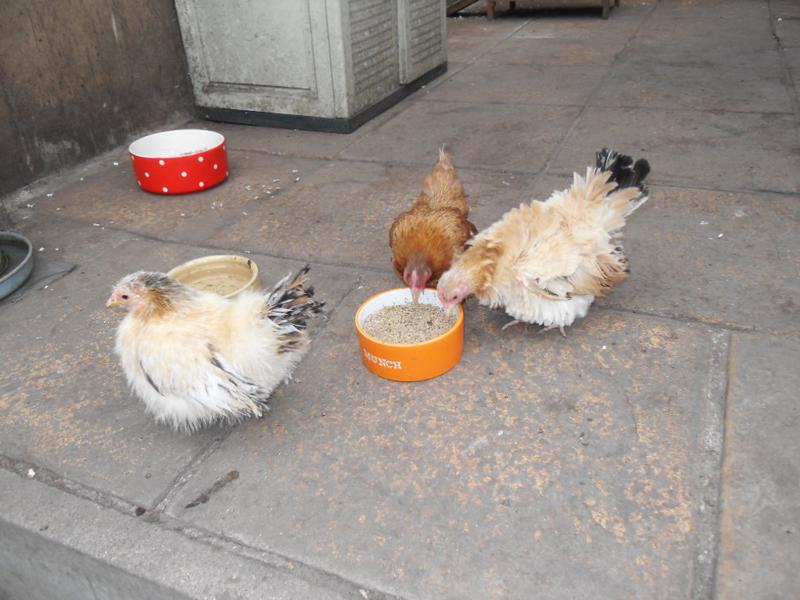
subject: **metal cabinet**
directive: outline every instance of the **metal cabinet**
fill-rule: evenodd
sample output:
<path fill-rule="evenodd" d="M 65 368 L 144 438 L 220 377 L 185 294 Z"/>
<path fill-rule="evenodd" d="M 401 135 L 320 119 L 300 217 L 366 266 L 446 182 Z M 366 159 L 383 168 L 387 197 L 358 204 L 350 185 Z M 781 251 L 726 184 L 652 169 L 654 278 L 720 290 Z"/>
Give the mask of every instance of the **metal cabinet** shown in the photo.
<path fill-rule="evenodd" d="M 351 131 L 418 87 L 446 70 L 446 28 L 444 0 L 175 0 L 196 102 L 201 116 L 214 120 L 344 132 Z"/>

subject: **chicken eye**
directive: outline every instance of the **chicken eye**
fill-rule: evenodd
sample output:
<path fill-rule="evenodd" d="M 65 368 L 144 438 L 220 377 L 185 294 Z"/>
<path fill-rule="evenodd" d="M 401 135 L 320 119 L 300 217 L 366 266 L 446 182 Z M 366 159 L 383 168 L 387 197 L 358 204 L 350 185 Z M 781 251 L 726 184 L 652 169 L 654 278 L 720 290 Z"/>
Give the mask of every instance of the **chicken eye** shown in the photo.
<path fill-rule="evenodd" d="M 124 300 L 126 300 L 130 297 L 126 294 L 122 294 L 121 297 Z"/>

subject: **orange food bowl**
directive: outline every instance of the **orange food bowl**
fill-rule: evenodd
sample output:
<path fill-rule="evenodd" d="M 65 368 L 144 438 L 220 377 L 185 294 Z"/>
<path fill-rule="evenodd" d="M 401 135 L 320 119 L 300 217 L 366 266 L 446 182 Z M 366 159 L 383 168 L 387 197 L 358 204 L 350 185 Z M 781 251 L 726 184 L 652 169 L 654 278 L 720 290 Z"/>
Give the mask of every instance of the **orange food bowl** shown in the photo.
<path fill-rule="evenodd" d="M 457 306 L 458 315 L 455 325 L 447 332 L 436 338 L 416 344 L 394 344 L 383 342 L 367 334 L 363 329 L 364 319 L 387 306 L 411 303 L 411 295 L 408 288 L 398 288 L 379 293 L 365 301 L 358 309 L 355 316 L 355 326 L 360 346 L 362 360 L 367 369 L 384 378 L 396 381 L 420 381 L 439 376 L 454 367 L 460 359 L 463 351 L 464 327 L 464 315 L 461 305 Z M 420 303 L 442 307 L 434 289 L 425 289 L 419 298 Z"/>

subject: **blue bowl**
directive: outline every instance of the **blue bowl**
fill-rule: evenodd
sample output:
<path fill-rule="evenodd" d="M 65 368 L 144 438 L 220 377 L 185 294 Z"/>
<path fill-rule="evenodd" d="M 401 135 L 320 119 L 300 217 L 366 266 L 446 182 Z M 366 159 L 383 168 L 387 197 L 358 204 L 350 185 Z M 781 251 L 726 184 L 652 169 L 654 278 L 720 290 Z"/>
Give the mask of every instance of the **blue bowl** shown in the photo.
<path fill-rule="evenodd" d="M 10 263 L 0 276 L 0 299 L 4 298 L 19 288 L 29 277 L 33 269 L 33 247 L 29 240 L 23 236 L 9 231 L 0 231 L 0 248 L 10 260 Z"/>

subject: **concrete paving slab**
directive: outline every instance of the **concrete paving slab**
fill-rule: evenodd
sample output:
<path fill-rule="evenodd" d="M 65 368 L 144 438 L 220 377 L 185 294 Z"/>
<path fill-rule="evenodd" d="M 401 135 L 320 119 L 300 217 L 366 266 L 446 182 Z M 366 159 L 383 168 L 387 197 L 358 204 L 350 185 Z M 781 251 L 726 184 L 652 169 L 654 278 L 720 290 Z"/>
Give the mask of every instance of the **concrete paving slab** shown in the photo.
<path fill-rule="evenodd" d="M 696 3 L 692 6 L 675 3 L 660 3 L 646 23 L 646 28 L 632 40 L 628 52 L 645 59 L 691 62 L 701 61 L 733 65 L 738 64 L 746 67 L 747 56 L 755 52 L 774 49 L 775 44 L 766 3 L 745 1 L 743 2 L 708 2 Z"/>
<path fill-rule="evenodd" d="M 800 293 L 800 282 L 796 276 L 800 267 L 800 197 L 770 194 L 735 193 L 657 186 L 650 186 L 650 201 L 632 216 L 625 228 L 624 245 L 631 264 L 632 274 L 626 282 L 600 301 L 605 306 L 698 320 L 720 326 L 792 335 L 800 335 L 800 308 L 796 300 Z M 545 199 L 554 189 L 563 189 L 570 184 L 570 178 L 550 176 L 539 179 L 533 189 L 535 197 Z"/>
<path fill-rule="evenodd" d="M 464 37 L 457 38 L 449 38 L 447 50 L 448 63 L 454 62 L 459 63 L 469 63 L 473 62 L 488 52 L 498 41 L 490 38 L 485 39 L 483 38 L 472 39 Z"/>
<path fill-rule="evenodd" d="M 725 443 L 722 496 L 721 550 L 718 567 L 718 597 L 723 600 L 739 598 L 777 599 L 796 597 L 800 586 L 800 492 L 800 438 L 797 434 L 800 423 L 800 406 L 797 401 L 797 391 L 800 387 L 800 345 L 797 341 L 770 337 L 736 334 L 733 339 L 730 363 L 729 395 L 726 412 Z"/>
<path fill-rule="evenodd" d="M 696 325 L 597 310 L 563 339 L 558 334 L 539 336 L 525 327 L 499 332 L 506 316 L 471 305 L 467 307 L 466 351 L 461 363 L 443 377 L 424 383 L 400 384 L 378 379 L 361 366 L 351 318 L 359 302 L 378 290 L 395 284 L 393 277 L 375 277 L 348 297 L 298 373 L 297 384 L 280 391 L 269 420 L 251 423 L 233 433 L 188 482 L 168 510 L 177 517 L 226 534 L 250 545 L 271 550 L 406 598 L 462 598 L 687 597 L 706 586 L 710 571 L 695 562 L 696 552 L 712 529 L 707 502 L 714 503 L 714 471 L 706 469 L 704 438 L 720 434 L 715 418 L 723 392 L 721 377 L 726 336 Z M 208 485 L 233 468 L 241 476 L 201 505 L 186 508 Z"/>
<path fill-rule="evenodd" d="M 543 10 L 526 12 L 524 16 L 528 18 L 527 24 L 514 33 L 515 37 L 566 39 L 584 39 L 590 37 L 597 39 L 631 36 L 652 11 L 657 2 L 650 0 L 633 3 L 623 2 L 614 12 L 613 17 L 606 20 L 598 18 L 597 10 Z"/>
<path fill-rule="evenodd" d="M 226 137 L 229 148 L 239 150 L 253 150 L 277 155 L 310 158 L 333 159 L 356 141 L 404 111 L 409 105 L 409 100 L 404 100 L 390 107 L 368 121 L 355 131 L 345 134 L 309 131 L 302 130 L 242 125 L 201 120 L 195 121 L 189 125 L 218 131 Z M 424 90 L 434 87 L 462 68 L 457 58 L 451 58 L 446 72 L 420 88 Z M 415 98 L 419 90 L 409 95 L 409 99 Z"/>
<path fill-rule="evenodd" d="M 800 18 L 795 17 L 793 18 L 785 18 L 775 19 L 774 27 L 779 40 L 782 46 L 787 47 L 800 47 Z"/>
<path fill-rule="evenodd" d="M 768 3 L 773 17 L 778 18 L 800 18 L 800 5 L 793 0 L 769 0 Z"/>
<path fill-rule="evenodd" d="M 278 155 L 303 156 L 313 158 L 330 158 L 335 156 L 343 149 L 351 144 L 363 134 L 364 126 L 354 132 L 347 134 L 335 134 L 320 132 L 221 123 L 204 121 L 204 126 L 219 132 L 225 136 L 230 148 L 247 151 L 255 150 Z"/>
<path fill-rule="evenodd" d="M 602 80 L 603 72 L 591 66 L 552 66 L 506 65 L 501 70 L 492 65 L 479 63 L 470 66 L 420 98 L 424 100 L 455 101 L 478 103 L 544 104 L 567 106 L 581 106 Z"/>
<path fill-rule="evenodd" d="M 607 22 L 588 12 L 537 12 L 450 21 L 451 39 L 466 52 L 425 90 L 444 94 L 480 72 L 488 50 L 502 43 L 506 58 L 550 62 L 596 60 L 589 48 L 628 43 L 612 74 L 642 107 L 616 106 L 577 108 L 498 105 L 464 87 L 454 101 L 432 101 L 419 92 L 347 137 L 196 122 L 186 125 L 223 129 L 235 160 L 245 160 L 247 177 L 220 188 L 224 207 L 198 209 L 186 226 L 175 203 L 142 210 L 122 148 L 87 167 L 34 186 L 53 197 L 23 192 L 11 217 L 39 248 L 37 273 L 20 298 L 0 303 L 0 362 L 14 371 L 0 383 L 0 596 L 91 594 L 102 596 L 411 600 L 417 598 L 712 598 L 747 598 L 789 597 L 798 584 L 794 533 L 797 523 L 793 392 L 798 349 L 797 121 L 774 85 L 776 46 L 768 13 L 790 15 L 797 2 L 737 0 L 624 3 Z M 562 339 L 525 326 L 499 332 L 508 317 L 468 302 L 467 345 L 461 365 L 436 381 L 403 385 L 377 380 L 360 365 L 351 319 L 358 302 L 374 291 L 399 284 L 388 263 L 387 225 L 416 193 L 442 142 L 454 153 L 481 229 L 539 188 L 565 187 L 571 170 L 592 161 L 596 149 L 609 144 L 653 160 L 653 199 L 631 221 L 627 236 L 633 276 Z M 254 254 L 268 280 L 309 258 L 319 294 L 330 295 L 332 312 L 292 384 L 278 389 L 268 419 L 186 437 L 156 427 L 126 390 L 110 346 L 117 317 L 100 308 L 113 280 L 136 267 L 164 268 L 214 247 Z M 302 179 L 275 196 L 255 198 L 245 186 L 272 184 L 270 165 L 283 165 Z M 728 370 L 730 397 L 723 511 L 718 505 L 722 417 Z M 241 476 L 192 509 L 185 507 L 234 468 Z M 540 91 L 494 72 L 485 78 L 534 99 Z M 778 48 L 795 84 L 795 47 Z M 580 65 L 560 90 L 582 89 Z M 657 85 L 642 64 L 685 93 Z M 543 70 L 532 84 L 556 85 Z"/>
<path fill-rule="evenodd" d="M 754 22 L 762 22 L 768 19 L 770 1 L 764 2 L 753 2 L 749 0 L 705 0 L 701 2 L 684 2 L 679 0 L 674 2 L 660 2 L 654 15 L 654 20 L 658 22 L 673 20 L 690 25 L 695 29 L 706 27 L 712 32 L 724 34 L 740 27 L 750 32 Z"/>
<path fill-rule="evenodd" d="M 522 202 L 530 199 L 529 191 L 536 180 L 536 176 L 510 173 L 477 171 L 462 168 L 459 172 L 468 195 L 471 208 L 470 219 L 479 230 L 486 228 L 497 220 L 509 209 L 518 205 Z"/>
<path fill-rule="evenodd" d="M 197 598 L 294 600 L 301 598 L 336 600 L 363 598 L 358 589 L 325 574 L 313 573 L 299 565 L 245 555 L 231 544 L 223 552 L 223 540 L 203 539 L 199 532 L 188 532 L 175 523 L 170 527 L 152 523 L 147 517 L 133 518 L 33 480 L 28 480 L 6 471 L 0 471 L 0 502 L 4 507 L 0 528 L 3 538 L 0 548 L 0 588 L 8 599 L 49 600 L 53 598 L 112 598 L 121 600 Z"/>
<path fill-rule="evenodd" d="M 356 162 L 335 162 L 300 183 L 294 191 L 281 197 L 255 201 L 246 209 L 251 218 L 243 219 L 224 229 L 210 240 L 210 244 L 225 246 L 244 244 L 254 252 L 348 265 L 362 265 L 382 269 L 391 269 L 388 230 L 392 219 L 410 206 L 413 199 L 420 191 L 425 169 Z M 432 146 L 424 157 L 431 162 L 436 155 L 436 147 Z"/>
<path fill-rule="evenodd" d="M 166 196 L 147 193 L 139 189 L 128 162 L 123 163 L 61 189 L 51 197 L 44 196 L 34 200 L 35 211 L 43 211 L 49 215 L 75 219 L 91 224 L 95 223 L 162 239 L 191 243 L 203 243 L 217 231 L 246 216 L 242 214 L 248 204 L 256 197 L 266 199 L 282 196 L 294 186 L 296 177 L 306 177 L 324 165 L 322 161 L 238 151 L 231 148 L 229 154 L 230 179 L 216 187 L 203 192 L 177 196 Z"/>
<path fill-rule="evenodd" d="M 603 74 L 597 67 L 611 64 L 627 42 L 627 34 L 605 35 L 598 39 L 589 34 L 585 38 L 579 39 L 564 38 L 558 33 L 530 33 L 518 34 L 499 43 L 478 60 L 491 65 L 547 65 L 570 66 L 591 66 L 594 73 Z M 545 37 L 533 37 L 537 35 Z"/>
<path fill-rule="evenodd" d="M 268 127 L 253 126 L 216 122 L 203 119 L 194 120 L 186 126 L 214 130 L 225 136 L 229 148 L 235 150 L 258 151 L 270 154 L 306 158 L 332 159 L 339 155 L 343 150 L 368 133 L 402 112 L 409 106 L 409 101 L 405 100 L 393 105 L 368 121 L 354 132 L 343 134 Z M 449 58 L 446 72 L 420 88 L 428 89 L 437 85 L 462 68 L 457 58 Z M 418 89 L 408 97 L 412 99 L 419 93 Z"/>
<path fill-rule="evenodd" d="M 796 193 L 800 191 L 800 172 L 796 167 L 796 155 L 797 135 L 800 120 L 794 115 L 762 113 L 729 113 L 625 108 L 591 107 L 584 112 L 577 125 L 569 134 L 551 166 L 553 172 L 567 173 L 591 160 L 598 148 L 609 146 L 647 157 L 653 166 L 652 181 L 663 184 L 696 186 L 733 191 L 740 190 L 775 191 Z"/>
<path fill-rule="evenodd" d="M 196 121 L 198 126 L 215 130 L 224 135 L 230 148 L 238 150 L 257 151 L 278 155 L 297 157 L 328 159 L 334 158 L 350 145 L 383 123 L 405 110 L 408 106 L 408 102 L 400 102 L 369 121 L 355 131 L 348 134 L 330 133 L 289 129 L 242 125 L 204 121 Z M 428 86 L 435 85 L 439 80 L 446 79 L 453 69 L 448 65 L 448 71 L 428 84 Z M 416 97 L 412 93 L 411 98 Z"/>
<path fill-rule="evenodd" d="M 112 284 L 123 275 L 138 269 L 166 270 L 190 258 L 216 253 L 196 247 L 155 242 L 125 233 L 61 219 L 54 221 L 41 217 L 22 233 L 47 247 L 46 256 L 79 265 L 71 274 L 29 290 L 21 303 L 4 303 L 0 315 L 0 331 L 4 340 L 0 354 L 4 374 L 0 404 L 0 455 L 40 464 L 91 487 L 148 508 L 154 504 L 187 464 L 224 431 L 214 428 L 193 436 L 175 434 L 146 415 L 142 403 L 130 395 L 113 349 L 113 335 L 121 316 L 103 308 Z M 355 281 L 335 269 L 316 268 L 313 275 L 322 296 L 335 305 Z M 254 256 L 261 269 L 263 282 L 272 282 L 299 264 Z"/>
<path fill-rule="evenodd" d="M 771 36 L 768 23 L 761 23 L 759 34 L 755 35 L 751 32 L 739 31 L 709 35 L 707 30 L 683 29 L 690 26 L 680 23 L 667 23 L 663 25 L 656 25 L 656 30 L 633 38 L 621 56 L 627 60 L 634 60 L 644 63 L 678 67 L 711 68 L 721 66 L 740 69 L 744 72 L 752 70 L 753 63 L 760 64 L 769 61 L 776 49 L 775 41 Z M 675 43 L 666 43 L 669 36 L 678 38 Z"/>
<path fill-rule="evenodd" d="M 785 48 L 783 52 L 787 65 L 790 70 L 794 84 L 797 87 L 800 76 L 800 48 Z"/>
<path fill-rule="evenodd" d="M 342 156 L 346 158 L 406 164 L 427 164 L 430 148 L 444 145 L 454 153 L 456 165 L 535 173 L 541 170 L 550 154 L 578 113 L 578 109 L 569 107 L 533 106 L 495 107 L 488 111 L 485 104 L 460 102 L 415 102 L 398 118 L 392 119 L 343 152 Z"/>
<path fill-rule="evenodd" d="M 788 48 L 783 50 L 783 54 L 785 58 L 786 64 L 789 71 L 789 75 L 793 83 L 795 94 L 795 98 L 800 98 L 800 47 L 796 48 Z"/>
<path fill-rule="evenodd" d="M 341 161 L 333 163 L 306 179 L 292 192 L 279 198 L 255 201 L 246 207 L 249 216 L 226 228 L 209 240 L 210 245 L 226 247 L 244 247 L 252 251 L 307 260 L 391 271 L 391 251 L 388 244 L 388 232 L 393 219 L 408 208 L 422 189 L 422 181 L 437 159 L 437 146 L 431 146 L 422 158 L 428 161 L 426 166 L 404 167 L 361 162 Z M 532 181 L 529 177 L 459 169 L 459 173 L 469 196 L 475 222 L 488 224 L 510 205 Z"/>
<path fill-rule="evenodd" d="M 623 106 L 670 109 L 680 108 L 706 110 L 759 112 L 793 112 L 794 105 L 785 81 L 785 75 L 778 50 L 760 51 L 756 58 L 752 57 L 748 60 L 753 68 L 743 70 L 740 66 L 715 64 L 701 59 L 693 64 L 680 60 L 675 65 L 668 56 L 661 59 L 639 57 L 635 51 L 616 63 L 611 73 L 606 75 L 598 92 L 592 99 L 591 104 L 595 106 Z"/>
<path fill-rule="evenodd" d="M 447 20 L 447 31 L 448 39 L 464 38 L 475 39 L 504 39 L 526 25 L 527 19 L 520 18 L 489 20 L 483 15 L 477 16 L 451 18 Z"/>

